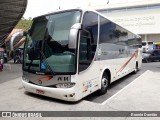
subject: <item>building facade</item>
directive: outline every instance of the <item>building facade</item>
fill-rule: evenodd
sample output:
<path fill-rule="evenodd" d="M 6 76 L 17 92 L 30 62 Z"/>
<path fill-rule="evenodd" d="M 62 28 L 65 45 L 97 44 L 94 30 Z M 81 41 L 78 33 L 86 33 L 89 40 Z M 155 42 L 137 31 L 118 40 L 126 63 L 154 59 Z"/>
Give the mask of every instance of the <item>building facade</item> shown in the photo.
<path fill-rule="evenodd" d="M 102 13 L 108 18 L 131 31 L 141 36 L 143 41 L 152 41 L 157 43 L 160 42 L 160 0 L 143 0 L 145 1 L 132 2 L 117 4 L 108 4 L 104 6 L 97 6 L 93 8 Z"/>

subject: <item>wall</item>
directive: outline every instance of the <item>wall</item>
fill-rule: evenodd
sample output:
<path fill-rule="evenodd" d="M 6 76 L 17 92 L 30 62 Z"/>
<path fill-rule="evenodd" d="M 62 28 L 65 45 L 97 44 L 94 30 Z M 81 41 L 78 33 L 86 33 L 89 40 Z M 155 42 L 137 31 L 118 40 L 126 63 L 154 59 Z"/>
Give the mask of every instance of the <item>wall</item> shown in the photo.
<path fill-rule="evenodd" d="M 99 11 L 102 13 L 110 19 L 121 25 L 126 28 L 135 33 L 140 34 L 159 34 L 160 32 L 160 6 L 152 6 L 152 7 L 134 8 L 119 10 L 114 10 L 106 11 L 108 10 Z"/>

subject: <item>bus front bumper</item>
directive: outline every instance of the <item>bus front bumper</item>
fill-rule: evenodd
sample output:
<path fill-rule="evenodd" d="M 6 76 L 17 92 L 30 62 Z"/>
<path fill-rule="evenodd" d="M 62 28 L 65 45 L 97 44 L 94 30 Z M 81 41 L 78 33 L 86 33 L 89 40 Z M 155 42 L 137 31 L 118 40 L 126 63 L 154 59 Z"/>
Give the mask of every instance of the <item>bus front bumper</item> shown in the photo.
<path fill-rule="evenodd" d="M 40 86 L 29 83 L 26 82 L 22 80 L 23 88 L 24 86 L 25 91 L 41 95 L 50 97 L 62 100 L 69 101 L 78 101 L 80 99 L 76 93 L 75 92 L 74 87 L 70 88 L 53 88 Z"/>

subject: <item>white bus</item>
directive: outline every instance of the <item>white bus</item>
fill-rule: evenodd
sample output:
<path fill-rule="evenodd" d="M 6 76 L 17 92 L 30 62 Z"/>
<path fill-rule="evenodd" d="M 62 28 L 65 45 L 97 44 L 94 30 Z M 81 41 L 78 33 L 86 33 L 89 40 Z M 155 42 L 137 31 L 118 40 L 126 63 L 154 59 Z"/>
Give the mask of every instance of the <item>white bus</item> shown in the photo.
<path fill-rule="evenodd" d="M 140 49 L 141 45 L 141 39 L 139 36 L 132 33 L 122 27 L 111 21 L 101 14 L 93 10 L 75 9 L 60 11 L 44 15 L 33 19 L 33 23 L 31 27 L 26 38 L 24 50 L 23 69 L 23 79 L 22 81 L 25 91 L 67 101 L 77 101 L 90 94 L 96 91 L 100 94 L 105 94 L 109 85 L 114 81 L 132 72 L 136 72 L 141 66 L 141 61 L 142 61 Z"/>

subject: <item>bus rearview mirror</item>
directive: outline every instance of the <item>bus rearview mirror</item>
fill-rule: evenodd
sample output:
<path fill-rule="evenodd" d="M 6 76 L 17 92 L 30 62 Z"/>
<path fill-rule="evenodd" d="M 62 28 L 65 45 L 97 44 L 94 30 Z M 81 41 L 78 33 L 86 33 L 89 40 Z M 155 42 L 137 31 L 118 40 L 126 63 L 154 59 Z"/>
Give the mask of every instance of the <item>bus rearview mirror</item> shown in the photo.
<path fill-rule="evenodd" d="M 80 23 L 76 23 L 71 27 L 69 35 L 69 48 L 71 49 L 75 49 L 76 47 L 77 42 L 78 32 L 82 27 L 82 24 Z"/>

